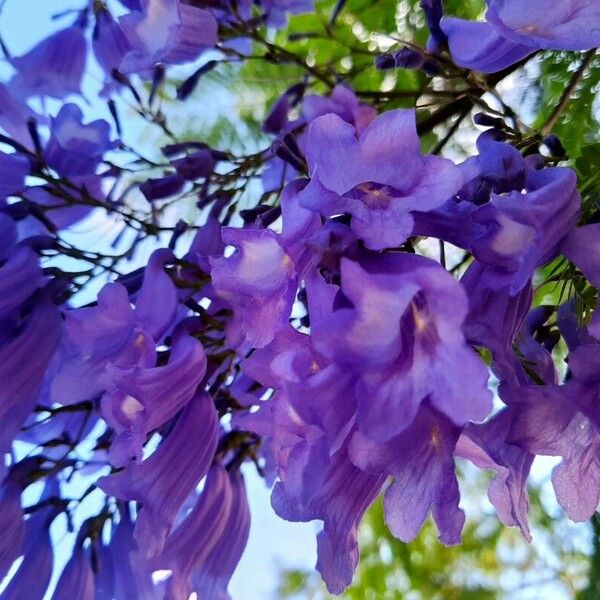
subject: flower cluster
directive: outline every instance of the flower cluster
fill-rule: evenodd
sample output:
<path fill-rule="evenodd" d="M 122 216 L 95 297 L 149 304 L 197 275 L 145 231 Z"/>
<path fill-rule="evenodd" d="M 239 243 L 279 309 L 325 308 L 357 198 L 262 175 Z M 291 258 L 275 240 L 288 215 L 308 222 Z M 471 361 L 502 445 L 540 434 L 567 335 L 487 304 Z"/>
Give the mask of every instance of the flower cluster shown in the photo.
<path fill-rule="evenodd" d="M 310 3 L 273 0 L 259 3 L 121 0 L 117 18 L 105 2 L 91 2 L 71 24 L 10 61 L 16 72 L 7 86 L 1 85 L 0 209 L 0 520 L 0 579 L 12 573 L 0 598 L 43 598 L 54 569 L 51 528 L 66 515 L 74 540 L 72 554 L 57 583 L 54 598 L 174 599 L 223 600 L 250 533 L 250 514 L 242 471 L 254 464 L 272 488 L 272 505 L 277 514 L 290 521 L 320 520 L 317 568 L 332 593 L 341 594 L 350 584 L 359 559 L 357 531 L 364 513 L 381 493 L 390 533 L 406 543 L 414 539 L 431 513 L 443 544 L 459 544 L 464 523 L 456 465 L 462 459 L 494 474 L 487 493 L 502 523 L 519 528 L 529 540 L 527 480 L 536 454 L 562 458 L 552 475 L 557 500 L 571 520 L 589 520 L 600 502 L 600 311 L 585 322 L 570 297 L 548 305 L 535 296 L 548 273 L 575 273 L 594 302 L 600 285 L 600 225 L 583 208 L 575 171 L 518 140 L 503 120 L 485 114 L 476 154 L 459 163 L 422 150 L 416 109 L 379 110 L 339 82 L 326 93 L 311 91 L 308 78 L 287 89 L 275 103 L 262 126 L 272 145 L 245 158 L 196 140 L 177 140 L 150 107 L 167 65 L 193 62 L 211 47 L 235 56 L 261 25 L 283 27 L 287 14 L 311 10 Z M 541 48 L 576 50 L 600 46 L 600 5 L 592 0 L 559 0 L 551 11 L 532 0 L 489 0 L 485 23 L 443 17 L 441 2 L 422 0 L 431 36 L 426 55 L 477 71 L 498 72 Z M 110 99 L 123 92 L 133 94 L 141 114 L 170 135 L 159 164 L 136 154 L 134 162 L 118 162 L 119 153 L 132 154 L 108 120 L 87 122 L 77 102 L 89 48 L 106 76 L 102 93 Z M 103 213 L 120 225 L 111 256 L 75 246 L 67 235 L 74 225 Z M 162 217 L 171 203 L 192 195 L 202 216 L 201 223 L 169 222 Z M 33 97 L 63 98 L 76 95 L 49 116 L 36 114 L 26 101 Z M 251 182 L 262 184 L 261 202 L 239 211 L 232 199 Z M 124 274 L 115 267 L 155 239 L 140 268 Z M 134 77 L 150 82 L 150 103 L 143 105 Z M 145 214 L 127 202 L 133 193 L 149 208 Z M 87 283 L 101 280 L 100 290 L 84 300 Z M 184 84 L 192 85 L 208 68 L 204 62 Z M 132 178 L 141 162 L 152 174 Z M 455 265 L 446 260 L 447 247 L 460 257 Z M 490 389 L 491 376 L 498 380 L 498 402 Z M 72 479 L 85 491 L 73 498 Z M 168 579 L 157 582 L 155 571 L 169 572 Z"/>

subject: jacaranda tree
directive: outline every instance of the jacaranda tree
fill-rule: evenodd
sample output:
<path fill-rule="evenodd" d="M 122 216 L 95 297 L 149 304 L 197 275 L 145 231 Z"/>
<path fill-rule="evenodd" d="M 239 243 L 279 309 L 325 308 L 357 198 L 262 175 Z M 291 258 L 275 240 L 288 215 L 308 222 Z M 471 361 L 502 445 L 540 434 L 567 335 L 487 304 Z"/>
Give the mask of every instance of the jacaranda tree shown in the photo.
<path fill-rule="evenodd" d="M 0 579 L 10 574 L 0 599 L 119 599 L 222 600 L 248 539 L 250 514 L 242 472 L 254 467 L 272 489 L 272 508 L 287 521 L 322 521 L 316 567 L 331 593 L 341 594 L 351 583 L 360 558 L 356 534 L 366 510 L 383 494 L 383 514 L 392 537 L 411 542 L 431 514 L 442 544 L 459 546 L 465 519 L 456 467 L 464 461 L 494 474 L 487 493 L 501 523 L 530 539 L 528 480 L 535 456 L 559 457 L 552 478 L 557 501 L 572 521 L 590 521 L 600 501 L 600 312 L 595 313 L 600 277 L 600 146 L 597 92 L 600 87 L 600 2 L 596 0 L 467 0 L 346 0 L 121 0 L 78 0 L 57 15 L 50 33 L 19 56 L 1 43 L 9 73 L 0 88 Z M 211 99 L 209 81 L 254 99 L 254 108 L 219 116 L 210 127 L 197 126 L 196 116 Z M 75 547 L 52 592 L 53 522 L 65 518 Z M 84 243 L 71 232 L 82 224 L 110 223 L 105 244 Z M 525 92 L 513 92 L 520 76 Z"/>

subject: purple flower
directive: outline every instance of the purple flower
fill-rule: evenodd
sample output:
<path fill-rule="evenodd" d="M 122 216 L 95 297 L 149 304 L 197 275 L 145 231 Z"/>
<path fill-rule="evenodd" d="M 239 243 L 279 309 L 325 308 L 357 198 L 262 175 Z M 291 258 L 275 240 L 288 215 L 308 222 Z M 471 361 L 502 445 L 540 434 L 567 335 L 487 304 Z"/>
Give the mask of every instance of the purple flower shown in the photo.
<path fill-rule="evenodd" d="M 151 202 L 157 200 L 161 200 L 180 193 L 183 189 L 185 184 L 185 179 L 178 174 L 171 174 L 161 178 L 147 180 L 139 186 L 140 190 L 146 199 Z"/>
<path fill-rule="evenodd" d="M 294 494 L 290 494 L 286 482 L 278 482 L 273 490 L 272 501 L 273 507 L 279 516 L 287 520 L 304 522 L 318 519 L 324 522 L 323 530 L 318 535 L 318 555 L 317 568 L 325 581 L 330 592 L 337 594 L 342 593 L 350 584 L 359 559 L 359 551 L 357 539 L 357 530 L 362 517 L 379 493 L 386 479 L 386 475 L 368 473 L 359 469 L 350 462 L 346 449 L 342 448 L 331 457 L 329 466 L 325 474 L 323 483 L 311 498 L 304 502 Z"/>
<path fill-rule="evenodd" d="M 114 144 L 110 141 L 110 126 L 105 120 L 97 120 L 88 124 L 84 124 L 82 111 L 77 105 L 71 103 L 63 105 L 57 116 L 51 119 L 50 136 L 44 152 L 44 157 L 48 165 L 64 177 L 71 178 L 93 174 L 102 161 L 104 153 L 113 148 Z"/>
<path fill-rule="evenodd" d="M 10 82 L 10 86 L 16 95 L 24 97 L 41 95 L 62 99 L 67 95 L 80 93 L 80 85 L 86 62 L 86 43 L 82 29 L 78 25 L 59 31 L 46 38 L 24 55 L 9 60 L 17 72 Z"/>
<path fill-rule="evenodd" d="M 470 21 L 448 17 L 441 20 L 441 28 L 447 37 L 449 49 L 453 60 L 459 66 L 487 73 L 493 73 L 504 69 L 518 62 L 534 52 L 537 48 L 526 45 L 515 43 L 505 38 L 488 23 Z"/>
<path fill-rule="evenodd" d="M 83 308 L 65 312 L 66 335 L 73 346 L 66 348 L 68 353 L 52 383 L 51 396 L 53 400 L 62 404 L 72 404 L 100 394 L 109 386 L 110 379 L 107 369 L 109 363 L 129 365 L 140 362 L 149 366 L 155 363 L 155 343 L 151 336 L 138 326 L 125 288 L 119 284 L 107 284 L 98 295 L 98 303 L 97 307 Z"/>
<path fill-rule="evenodd" d="M 591 387 L 600 382 L 600 374 L 597 369 L 600 358 L 600 346 L 596 340 L 586 335 L 585 327 L 580 325 L 582 332 L 582 336 L 580 342 L 576 347 L 572 348 L 568 358 L 569 370 L 573 380 L 583 383 Z M 578 406 L 583 406 L 579 402 Z"/>
<path fill-rule="evenodd" d="M 236 247 L 236 252 L 228 258 L 211 259 L 212 270 L 211 275 L 213 284 L 219 296 L 226 300 L 240 315 L 242 329 L 247 341 L 254 346 L 262 347 L 272 340 L 277 330 L 285 325 L 289 318 L 297 286 L 293 261 L 283 246 L 279 236 L 271 230 L 224 228 L 222 234 L 223 242 Z"/>
<path fill-rule="evenodd" d="M 165 600 L 176 600 L 189 597 L 195 591 L 199 600 L 229 600 L 227 587 L 247 542 L 250 523 L 250 518 L 243 478 L 239 472 L 229 472 L 219 465 L 212 465 L 198 502 L 188 516 L 167 539 L 163 552 L 153 563 L 156 568 L 172 569 L 172 576 L 168 581 Z"/>
<path fill-rule="evenodd" d="M 443 16 L 443 4 L 442 0 L 420 0 L 420 5 L 425 15 L 430 35 L 427 45 L 427 49 L 431 52 L 439 52 L 447 43 L 447 36 L 441 28 L 440 23 Z"/>
<path fill-rule="evenodd" d="M 499 71 L 517 62 L 528 55 L 540 49 L 569 50 L 583 50 L 600 46 L 600 6 L 593 0 L 556 0 L 551 7 L 528 0 L 487 0 L 486 22 L 473 22 L 452 18 L 442 18 L 441 26 L 448 38 L 448 43 L 453 59 L 458 65 L 488 73 Z"/>
<path fill-rule="evenodd" d="M 102 539 L 98 540 L 92 540 L 96 558 L 94 572 L 96 600 L 117 600 L 115 593 L 115 576 L 116 566 L 109 546 L 104 543 Z M 121 556 L 119 562 L 120 566 L 123 562 L 123 557 Z"/>
<path fill-rule="evenodd" d="M 274 106 L 268 117 L 269 125 L 274 129 L 281 126 L 281 135 L 294 132 L 304 125 L 308 125 L 319 117 L 331 113 L 336 114 L 345 121 L 354 125 L 359 136 L 377 114 L 376 109 L 369 105 L 361 102 L 351 89 L 343 84 L 339 84 L 334 87 L 329 96 L 323 96 L 315 94 L 306 95 L 302 101 L 300 117 L 294 121 L 288 122 L 288 113 L 290 106 L 290 99 L 288 93 L 284 94 Z M 298 173 L 293 166 L 276 156 L 270 160 L 263 174 L 263 186 L 266 192 L 278 189 L 288 182 L 298 177 Z M 301 155 L 306 150 L 307 132 L 304 130 L 298 134 L 293 135 Z"/>
<path fill-rule="evenodd" d="M 314 494 L 321 484 L 328 466 L 330 449 L 334 451 L 343 441 L 347 433 L 348 422 L 352 425 L 355 409 L 355 402 L 352 394 L 345 394 L 348 390 L 348 376 L 334 367 L 326 369 L 327 362 L 312 346 L 310 336 L 303 334 L 289 326 L 278 331 L 273 341 L 265 347 L 255 351 L 241 364 L 245 372 L 266 388 L 277 390 L 276 394 L 268 401 L 259 403 L 259 411 L 238 417 L 234 425 L 262 436 L 267 453 L 265 457 L 269 471 L 277 474 L 286 485 L 286 493 L 304 502 Z M 338 402 L 343 398 L 349 402 Z M 255 398 L 252 403 L 258 404 Z"/>
<path fill-rule="evenodd" d="M 0 260 L 5 261 L 11 256 L 14 246 L 17 240 L 17 227 L 15 221 L 8 215 L 0 211 L 0 239 L 2 239 L 2 243 L 0 245 Z"/>
<path fill-rule="evenodd" d="M 377 117 L 377 112 L 375 108 L 360 101 L 359 99 L 350 88 L 343 84 L 339 84 L 334 87 L 329 96 L 322 96 L 315 94 L 310 94 L 305 97 L 302 104 L 301 111 L 302 116 L 306 123 L 310 124 L 319 117 L 330 113 L 335 114 L 348 123 L 352 124 L 356 129 L 358 135 L 360 136 L 367 127 Z"/>
<path fill-rule="evenodd" d="M 133 48 L 123 30 L 119 24 L 112 16 L 110 12 L 101 5 L 95 8 L 96 21 L 92 41 L 92 49 L 97 61 L 109 76 L 113 70 L 119 68 L 124 58 Z"/>
<path fill-rule="evenodd" d="M 70 448 L 69 440 L 84 440 L 98 424 L 99 416 L 85 411 L 61 412 L 48 418 L 42 414 L 32 414 L 25 422 L 21 432 L 17 435 L 17 440 L 25 442 L 34 446 L 46 446 L 44 456 L 50 459 L 60 460 L 64 455 L 66 450 Z M 50 409 L 45 384 L 39 396 L 38 405 Z M 54 362 L 49 369 L 50 373 L 59 358 L 58 352 Z"/>
<path fill-rule="evenodd" d="M 351 372 L 344 371 L 335 365 L 321 368 L 319 359 L 315 357 L 308 368 L 311 376 L 301 381 L 287 383 L 284 396 L 275 398 L 273 410 L 276 428 L 273 438 L 278 460 L 278 474 L 286 489 L 286 494 L 304 505 L 319 491 L 326 481 L 330 467 L 332 454 L 343 448 L 356 419 L 356 400 L 353 390 L 355 378 Z"/>
<path fill-rule="evenodd" d="M 306 149 L 306 154 L 311 182 L 300 194 L 301 206 L 329 216 L 345 213 L 352 214 L 352 230 L 372 249 L 377 250 L 400 245 L 410 234 L 413 228 L 412 211 L 428 211 L 441 205 L 459 189 L 462 183 L 462 177 L 457 167 L 448 160 L 432 156 L 421 156 L 416 128 L 414 110 L 391 110 L 378 117 L 359 136 L 354 127 L 336 115 L 330 114 L 318 118 L 310 125 Z"/>
<path fill-rule="evenodd" d="M 261 0 L 260 4 L 263 8 L 266 15 L 268 24 L 273 27 L 281 27 L 285 26 L 287 18 L 287 14 L 297 14 L 308 13 L 314 10 L 314 8 L 312 0 Z"/>
<path fill-rule="evenodd" d="M 580 387 L 569 385 L 526 386 L 501 389 L 501 396 L 513 404 L 517 412 L 508 441 L 535 455 L 561 456 L 563 461 L 554 468 L 552 479 L 558 502 L 573 521 L 580 522 L 590 519 L 596 510 L 600 501 L 600 434 L 597 426 L 578 409 L 577 403 Z"/>
<path fill-rule="evenodd" d="M 209 216 L 204 225 L 200 226 L 184 258 L 192 264 L 196 264 L 200 267 L 202 271 L 208 273 L 211 268 L 209 258 L 217 259 L 223 256 L 225 245 L 222 239 L 221 234 L 222 227 L 217 218 L 213 216 Z"/>
<path fill-rule="evenodd" d="M 264 132 L 276 135 L 282 131 L 288 123 L 288 114 L 290 110 L 290 99 L 288 93 L 286 92 L 278 98 L 271 108 L 265 120 L 262 128 Z"/>
<path fill-rule="evenodd" d="M 311 337 L 298 331 L 291 326 L 287 326 L 278 331 L 273 341 L 266 346 L 255 351 L 242 362 L 243 371 L 266 388 L 281 389 L 286 383 L 295 382 L 303 382 L 323 368 L 325 361 L 316 351 L 311 343 Z"/>
<path fill-rule="evenodd" d="M 87 217 L 95 209 L 85 202 L 84 195 L 72 189 L 70 195 L 73 200 L 62 198 L 55 194 L 46 186 L 30 186 L 23 192 L 23 196 L 28 200 L 38 206 L 43 210 L 48 220 L 56 230 L 62 230 Z M 74 176 L 71 180 L 95 198 L 103 198 L 101 177 L 95 175 Z M 20 225 L 23 236 L 29 236 L 48 233 L 48 226 L 31 216 Z M 81 199 L 82 203 L 77 202 Z"/>
<path fill-rule="evenodd" d="M 358 432 L 353 437 L 350 444 L 350 456 L 352 461 L 362 469 L 371 473 L 382 473 L 395 479 L 384 495 L 384 509 L 388 526 L 393 535 L 406 542 L 413 541 L 431 510 L 439 530 L 441 542 L 450 545 L 459 543 L 465 517 L 463 511 L 458 507 L 460 496 L 454 468 L 453 452 L 461 430 L 433 408 L 423 405 L 409 427 L 396 437 L 384 443 L 375 442 Z"/>
<path fill-rule="evenodd" d="M 293 259 L 297 273 L 300 279 L 310 271 L 311 266 L 314 262 L 314 254 L 310 246 L 310 240 L 318 231 L 321 227 L 321 219 L 319 215 L 301 206 L 299 202 L 300 195 L 307 183 L 305 179 L 298 179 L 288 184 L 281 194 L 280 201 L 282 223 L 281 241 L 289 255 Z"/>
<path fill-rule="evenodd" d="M 206 149 L 200 149 L 182 158 L 171 160 L 171 164 L 176 168 L 178 174 L 186 180 L 195 180 L 201 178 L 206 177 L 212 173 L 214 167 L 215 161 L 210 151 Z"/>
<path fill-rule="evenodd" d="M 357 426 L 368 436 L 379 441 L 389 440 L 411 424 L 422 402 L 429 396 L 434 407 L 460 425 L 470 420 L 482 420 L 491 409 L 491 395 L 487 388 L 487 370 L 477 355 L 466 345 L 461 327 L 468 311 L 468 301 L 459 283 L 436 263 L 424 258 L 407 254 L 397 254 L 378 258 L 359 264 L 343 259 L 341 269 L 342 279 L 341 290 L 350 303 L 349 307 L 334 311 L 329 319 L 314 329 L 315 347 L 326 356 L 358 374 L 356 393 L 358 398 Z"/>
<path fill-rule="evenodd" d="M 211 399 L 204 394 L 190 400 L 171 431 L 155 452 L 141 463 L 128 465 L 124 470 L 101 479 L 98 484 L 106 493 L 124 500 L 135 500 L 143 504 L 137 516 L 135 536 L 142 551 L 148 556 L 153 556 L 160 552 L 177 514 L 183 503 L 206 473 L 213 459 L 217 441 L 218 418 Z"/>
<path fill-rule="evenodd" d="M 195 60 L 204 49 L 214 46 L 217 41 L 217 23 L 214 17 L 209 11 L 185 4 L 177 0 L 142 0 L 142 12 L 132 12 L 120 18 L 119 22 L 129 42 L 134 49 L 125 56 L 120 68 L 125 72 L 137 72 L 149 70 L 158 62 L 169 64 L 177 64 Z"/>
<path fill-rule="evenodd" d="M 117 434 L 112 446 L 110 454 L 111 462 L 116 466 L 125 466 L 131 459 L 140 460 L 142 453 L 142 447 L 148 434 L 170 420 L 191 400 L 206 371 L 206 355 L 199 341 L 182 331 L 174 333 L 173 347 L 167 365 L 149 368 L 137 365 L 129 367 L 109 366 L 110 384 L 102 399 L 102 412 L 105 419 Z"/>
<path fill-rule="evenodd" d="M 365 258 L 361 265 L 342 258 L 340 291 L 313 276 L 306 278 L 312 337 L 287 328 L 279 331 L 273 342 L 244 360 L 244 371 L 277 393 L 267 402 L 260 403 L 260 409 L 237 422 L 265 437 L 270 446 L 267 456 L 276 461 L 279 480 L 273 492 L 272 505 L 281 517 L 295 521 L 324 520 L 324 530 L 319 536 L 317 565 L 331 592 L 340 593 L 349 585 L 358 560 L 356 533 L 358 523 L 390 474 L 399 479 L 387 494 L 388 521 L 394 533 L 406 539 L 415 536 L 433 504 L 434 515 L 440 525 L 443 540 L 457 544 L 465 515 L 458 508 L 458 488 L 454 472 L 453 452 L 461 429 L 428 403 L 440 389 L 444 390 L 437 399 L 440 410 L 446 410 L 455 399 L 458 403 L 449 411 L 461 426 L 471 418 L 483 418 L 492 406 L 485 366 L 465 344 L 461 328 L 468 304 L 459 284 L 438 265 L 421 257 L 402 255 Z M 456 364 L 435 365 L 438 348 L 440 360 L 456 360 Z M 418 486 L 424 491 L 411 496 L 412 504 L 404 498 Z"/>
<path fill-rule="evenodd" d="M 62 404 L 69 404 L 88 399 L 105 391 L 110 385 L 110 374 L 107 368 L 110 363 L 124 368 L 138 364 L 149 367 L 155 364 L 156 345 L 171 325 L 177 310 L 177 291 L 169 276 L 164 271 L 164 264 L 172 259 L 172 253 L 164 248 L 153 253 L 145 270 L 144 282 L 137 296 L 135 309 L 132 309 L 126 288 L 120 284 L 107 284 L 99 293 L 97 306 L 66 311 L 65 316 L 66 333 L 71 343 L 68 347 L 68 353 L 53 380 L 51 390 L 51 399 Z"/>
<path fill-rule="evenodd" d="M 479 156 L 468 159 L 461 166 L 466 182 L 455 198 L 450 199 L 438 209 L 425 213 L 416 213 L 413 234 L 439 237 L 472 252 L 477 260 L 492 267 L 487 284 L 492 287 L 508 287 L 511 295 L 518 293 L 532 279 L 535 269 L 553 260 L 558 254 L 561 242 L 574 226 L 578 218 L 581 198 L 577 190 L 575 173 L 569 168 L 539 168 L 539 157 L 531 156 L 524 159 L 514 147 L 496 139 L 496 134 L 491 130 L 481 135 L 477 142 Z"/>
<path fill-rule="evenodd" d="M 496 509 L 500 520 L 505 525 L 519 527 L 526 539 L 531 542 L 528 520 L 529 503 L 527 491 L 527 480 L 534 455 L 513 443 L 507 442 L 507 438 L 511 435 L 515 412 L 509 409 L 505 409 L 483 424 L 469 424 L 459 438 L 455 451 L 455 455 L 469 460 L 480 469 L 491 469 L 496 473 L 488 488 L 488 498 Z"/>
<path fill-rule="evenodd" d="M 490 202 L 492 193 L 497 194 L 523 190 L 526 182 L 526 162 L 518 150 L 509 144 L 498 139 L 498 132 L 490 129 L 479 136 L 476 143 L 479 155 L 467 158 L 460 166 L 465 183 L 456 196 L 450 199 L 438 209 L 424 213 L 415 213 L 415 226 L 413 234 L 438 237 L 466 249 L 471 249 L 475 240 L 486 234 L 485 223 L 479 223 L 473 216 L 479 207 Z"/>
<path fill-rule="evenodd" d="M 555 306 L 541 305 L 533 309 L 529 314 L 524 325 L 516 338 L 516 348 L 520 363 L 521 370 L 537 383 L 552 384 L 557 382 L 557 376 L 551 353 L 559 338 L 559 333 L 551 331 L 547 324 L 548 319 L 552 316 L 555 310 Z"/>
<path fill-rule="evenodd" d="M 524 191 L 516 190 L 501 194 L 492 194 L 490 202 L 475 211 L 472 218 L 487 229 L 486 234 L 476 239 L 472 246 L 474 255 L 482 262 L 493 266 L 498 286 L 508 285 L 511 294 L 517 293 L 530 281 L 536 268 L 548 263 L 557 256 L 561 242 L 574 226 L 578 218 L 581 198 L 576 186 L 576 176 L 572 169 L 558 167 L 538 170 L 528 168 Z"/>
<path fill-rule="evenodd" d="M 562 251 L 566 257 L 577 265 L 594 286 L 600 287 L 600 224 L 593 224 L 576 228 L 566 237 L 562 246 Z"/>
<path fill-rule="evenodd" d="M 538 3 L 532 3 L 527 0 L 487 0 L 488 8 L 486 19 L 499 33 L 511 41 L 545 49 L 562 50 L 583 50 L 600 46 L 600 5 L 593 0 L 556 0 L 550 9 Z"/>
<path fill-rule="evenodd" d="M 569 351 L 573 352 L 578 346 L 596 344 L 597 340 L 589 334 L 589 330 L 581 322 L 577 314 L 575 300 L 571 299 L 570 301 L 566 302 L 559 307 L 556 313 L 556 323 L 562 337 L 566 343 Z"/>
<path fill-rule="evenodd" d="M 530 284 L 512 297 L 507 288 L 496 289 L 495 271 L 474 261 L 461 280 L 470 298 L 470 311 L 465 323 L 465 335 L 471 344 L 489 349 L 492 354 L 492 369 L 500 381 L 527 384 L 533 382 L 550 384 L 556 381 L 555 368 L 550 354 L 558 339 L 558 334 L 550 333 L 545 325 L 549 317 L 554 311 L 554 307 L 540 306 L 529 312 L 532 301 L 532 288 Z"/>
<path fill-rule="evenodd" d="M 131 10 L 135 10 L 140 11 L 142 10 L 142 0 L 119 0 L 120 3 L 126 7 Z"/>
<path fill-rule="evenodd" d="M 306 246 L 311 252 L 318 268 L 328 282 L 340 282 L 341 258 L 347 258 L 351 260 L 358 260 L 361 254 L 358 240 L 347 225 L 335 220 L 329 220 L 321 227 L 305 242 Z M 312 320 L 316 311 L 322 312 L 317 305 L 310 311 Z M 319 282 L 318 278 L 314 277 L 310 279 L 311 283 Z"/>

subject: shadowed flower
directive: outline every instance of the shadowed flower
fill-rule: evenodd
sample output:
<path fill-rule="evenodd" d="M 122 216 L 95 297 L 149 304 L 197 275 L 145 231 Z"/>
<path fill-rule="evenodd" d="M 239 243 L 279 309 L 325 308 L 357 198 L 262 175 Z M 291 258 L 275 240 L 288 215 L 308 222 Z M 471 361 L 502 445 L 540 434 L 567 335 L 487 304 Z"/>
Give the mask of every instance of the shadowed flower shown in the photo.
<path fill-rule="evenodd" d="M 0 596 L 0 600 L 42 600 L 47 593 L 53 569 L 54 559 L 53 549 L 49 529 L 51 523 L 56 514 L 56 507 L 49 506 L 40 509 L 27 520 L 26 527 L 26 533 L 24 545 L 24 557 L 19 567 Z M 46 499 L 49 486 L 46 486 L 46 490 L 42 496 L 42 500 Z"/>
<path fill-rule="evenodd" d="M 33 112 L 28 105 L 21 101 L 18 95 L 13 95 L 15 91 L 11 90 L 10 86 L 0 82 L 0 105 L 3 109 L 0 113 L 0 127 L 10 136 L 16 141 L 28 148 L 32 146 L 32 141 L 27 124 L 28 119 L 35 118 L 38 123 L 45 122 L 45 118 Z"/>
<path fill-rule="evenodd" d="M 28 159 L 15 153 L 11 154 L 0 152 L 0 207 L 5 199 L 10 196 L 25 190 L 25 177 L 30 174 L 31 166 Z M 3 244 L 5 239 L 2 239 Z"/>
<path fill-rule="evenodd" d="M 133 50 L 132 46 L 119 23 L 113 18 L 111 14 L 103 5 L 99 4 L 95 9 L 95 14 L 96 20 L 92 40 L 92 49 L 97 60 L 100 65 L 109 76 L 114 69 L 118 69 L 124 57 Z"/>
<path fill-rule="evenodd" d="M 24 488 L 24 484 L 30 469 L 35 467 L 38 463 L 36 458 L 30 458 L 18 463 L 10 469 L 0 486 L 0 527 L 3 533 L 0 542 L 0 582 L 5 577 L 15 560 L 23 553 L 25 542 L 26 525 L 24 519 L 21 504 L 21 495 Z"/>
<path fill-rule="evenodd" d="M 31 248 L 23 246 L 16 249 L 6 263 L 0 267 L 0 322 L 9 318 L 16 322 L 16 315 L 10 314 L 18 308 L 38 289 L 42 287 L 44 280 L 42 269 L 39 263 L 39 258 Z M 0 336 L 0 340 L 5 336 L 6 330 Z"/>
<path fill-rule="evenodd" d="M 44 297 L 37 305 L 25 322 L 22 330 L 12 339 L 0 345 L 0 417 L 0 456 L 9 451 L 12 443 L 22 424 L 35 407 L 43 383 L 44 377 L 57 348 L 61 332 L 60 314 L 57 307 Z M 0 473 L 4 462 L 0 461 Z"/>
<path fill-rule="evenodd" d="M 489 349 L 492 354 L 492 370 L 501 379 L 509 378 L 514 375 L 515 359 L 513 343 L 517 334 L 521 328 L 532 303 L 532 286 L 528 285 L 515 295 L 510 295 L 507 288 L 496 288 L 493 269 L 474 260 L 460 280 L 469 298 L 470 309 L 464 324 L 465 336 L 469 343 Z"/>
<path fill-rule="evenodd" d="M 497 139 L 497 132 L 491 130 L 482 134 L 477 140 L 478 156 L 467 159 L 461 166 L 466 182 L 455 198 L 450 199 L 438 209 L 425 213 L 416 213 L 413 235 L 434 236 L 452 243 L 472 253 L 478 261 L 492 267 L 486 277 L 488 287 L 507 288 L 511 295 L 515 295 L 527 285 L 533 277 L 535 269 L 548 263 L 556 257 L 564 239 L 577 222 L 581 201 L 574 170 L 562 167 L 544 168 L 539 156 L 533 155 L 524 158 L 513 146 Z"/>
<path fill-rule="evenodd" d="M 538 170 L 528 168 L 524 190 L 516 190 L 501 194 L 492 194 L 490 202 L 478 208 L 473 215 L 473 219 L 487 228 L 485 235 L 475 240 L 472 247 L 474 255 L 482 262 L 493 266 L 498 286 L 508 285 L 511 294 L 517 293 L 530 281 L 536 268 L 548 263 L 557 256 L 562 240 L 577 222 L 581 200 L 577 187 L 576 176 L 572 169 L 557 167 Z"/>

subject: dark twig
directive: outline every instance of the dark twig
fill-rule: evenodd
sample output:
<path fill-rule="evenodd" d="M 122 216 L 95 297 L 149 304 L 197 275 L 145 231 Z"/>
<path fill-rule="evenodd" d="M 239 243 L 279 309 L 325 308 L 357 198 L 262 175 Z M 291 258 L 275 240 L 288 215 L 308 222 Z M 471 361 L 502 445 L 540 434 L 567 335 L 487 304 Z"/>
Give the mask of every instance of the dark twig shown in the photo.
<path fill-rule="evenodd" d="M 542 128 L 541 132 L 543 136 L 548 135 L 557 123 L 561 115 L 568 106 L 572 98 L 574 91 L 583 78 L 586 71 L 590 65 L 596 53 L 596 49 L 593 49 L 586 53 L 584 59 L 579 67 L 572 77 L 568 85 L 564 91 L 559 102 Z"/>

